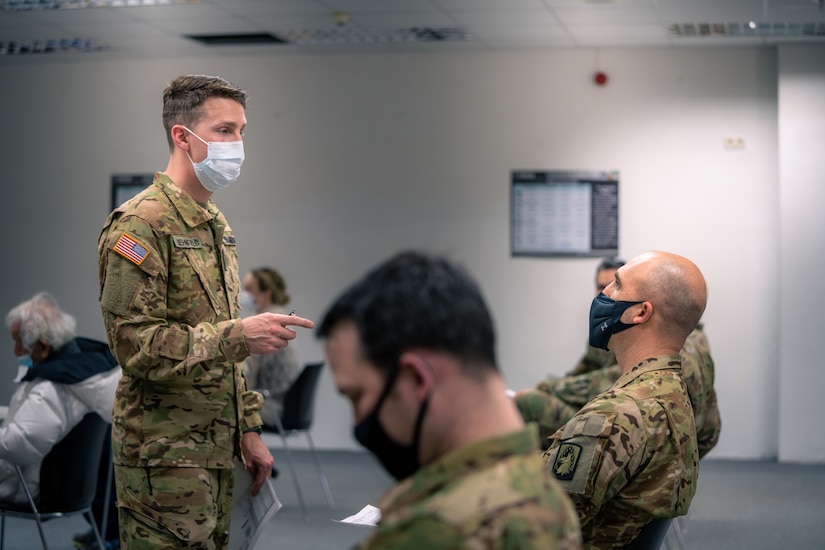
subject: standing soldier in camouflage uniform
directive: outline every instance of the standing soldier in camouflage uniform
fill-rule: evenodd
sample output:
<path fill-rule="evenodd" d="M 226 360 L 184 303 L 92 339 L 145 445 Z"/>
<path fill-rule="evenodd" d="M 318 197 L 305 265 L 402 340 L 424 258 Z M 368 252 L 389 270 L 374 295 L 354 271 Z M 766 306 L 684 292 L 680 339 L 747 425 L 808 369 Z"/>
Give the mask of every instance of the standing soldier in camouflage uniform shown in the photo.
<path fill-rule="evenodd" d="M 391 475 L 400 481 L 378 503 L 383 517 L 374 533 L 361 545 L 361 549 L 443 549 L 466 548 L 538 550 L 580 548 L 580 535 L 574 509 L 535 451 L 538 443 L 534 427 L 525 427 L 509 397 L 496 365 L 494 326 L 479 289 L 465 274 L 442 259 L 404 252 L 373 270 L 336 300 L 324 317 L 317 333 L 326 339 L 326 353 L 338 390 L 352 401 L 356 439 L 376 456 Z"/>
<path fill-rule="evenodd" d="M 243 158 L 246 93 L 221 78 L 205 76 L 179 76 L 168 85 L 163 94 L 163 120 L 171 155 L 165 172 L 157 173 L 153 185 L 111 213 L 99 238 L 100 301 L 110 346 L 124 373 L 115 398 L 113 421 L 113 451 L 122 547 L 127 548 L 160 548 L 218 549 L 227 547 L 234 478 L 233 457 L 240 457 L 254 479 L 253 494 L 270 475 L 273 459 L 260 437 L 261 395 L 247 390 L 240 362 L 251 353 L 270 353 L 286 346 L 296 333 L 287 326 L 314 327 L 308 319 L 269 313 L 239 319 L 239 281 L 235 236 L 210 196 L 231 184 L 238 176 Z"/>
<path fill-rule="evenodd" d="M 562 428 L 552 436 L 553 442 L 544 455 L 547 466 L 571 496 L 578 510 L 585 546 L 591 548 L 624 548 L 638 536 L 643 527 L 655 519 L 675 517 L 686 513 L 695 492 L 698 473 L 698 454 L 694 416 L 681 370 L 681 360 L 678 354 L 690 332 L 697 326 L 706 305 L 706 288 L 704 278 L 695 264 L 680 256 L 663 252 L 647 252 L 635 258 L 616 272 L 614 280 L 592 303 L 590 315 L 590 345 L 614 350 L 622 373 L 613 387 L 590 401 Z"/>

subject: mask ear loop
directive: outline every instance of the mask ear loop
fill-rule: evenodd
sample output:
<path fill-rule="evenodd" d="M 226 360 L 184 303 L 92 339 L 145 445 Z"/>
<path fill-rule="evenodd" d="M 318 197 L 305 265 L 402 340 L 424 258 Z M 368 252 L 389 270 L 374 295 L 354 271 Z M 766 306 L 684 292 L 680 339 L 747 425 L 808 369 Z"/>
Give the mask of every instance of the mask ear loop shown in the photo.
<path fill-rule="evenodd" d="M 208 142 L 204 140 L 184 125 L 180 125 L 193 136 L 200 140 L 200 141 L 208 146 Z"/>
<path fill-rule="evenodd" d="M 371 414 L 377 414 L 393 387 L 398 375 L 400 369 L 397 365 L 390 373 L 386 381 L 384 388 L 377 401 L 375 405 Z"/>
<path fill-rule="evenodd" d="M 420 449 L 420 440 L 424 417 L 429 405 L 430 401 L 430 396 L 429 394 L 422 404 L 422 405 L 417 418 L 414 431 L 413 446 L 416 449 Z M 415 458 L 418 460 L 418 457 Z"/>
<path fill-rule="evenodd" d="M 415 449 L 420 449 L 420 440 L 423 424 L 424 417 L 429 405 L 433 390 L 432 389 L 423 402 L 417 417 L 414 432 L 413 445 Z M 422 356 L 420 356 L 422 360 L 431 374 L 434 382 L 437 380 L 436 373 L 428 361 Z"/>
<path fill-rule="evenodd" d="M 399 373 L 400 367 L 396 366 L 389 375 L 384 389 L 375 405 L 371 414 L 378 414 L 381 406 L 392 389 Z M 423 402 L 417 417 L 414 432 L 413 444 L 416 449 L 420 441 L 421 432 L 423 427 L 423 420 L 430 401 L 431 392 Z M 426 360 L 424 360 L 425 363 L 435 379 L 435 372 Z"/>
<path fill-rule="evenodd" d="M 185 125 L 181 125 L 185 130 L 198 139 L 207 145 L 207 152 L 209 149 L 209 143 L 204 140 L 201 138 L 187 127 Z M 184 151 L 190 161 L 193 165 L 197 164 L 201 164 L 199 163 L 195 163 L 188 151 Z M 207 153 L 207 159 L 208 157 L 208 151 Z"/>

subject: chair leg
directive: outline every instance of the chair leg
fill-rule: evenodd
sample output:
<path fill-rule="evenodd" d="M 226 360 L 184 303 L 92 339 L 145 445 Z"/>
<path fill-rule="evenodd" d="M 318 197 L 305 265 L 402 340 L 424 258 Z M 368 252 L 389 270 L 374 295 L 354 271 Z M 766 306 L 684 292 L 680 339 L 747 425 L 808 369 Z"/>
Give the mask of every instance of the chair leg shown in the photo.
<path fill-rule="evenodd" d="M 678 518 L 674 518 L 671 527 L 671 529 L 675 534 L 679 550 L 685 550 L 686 548 L 681 525 Z"/>
<path fill-rule="evenodd" d="M 106 537 L 108 528 L 109 512 L 110 504 L 113 473 L 113 461 L 111 457 L 111 453 L 108 453 L 108 466 L 107 471 L 106 486 L 104 495 L 102 517 L 101 526 L 102 524 L 102 536 L 104 540 Z"/>
<path fill-rule="evenodd" d="M 43 528 L 42 521 L 38 514 L 35 514 L 35 518 L 40 535 L 42 542 L 44 550 L 48 550 L 48 546 Z"/>
<path fill-rule="evenodd" d="M 15 465 L 15 469 L 21 486 L 23 488 L 33 515 L 38 527 L 44 550 L 48 550 L 48 547 L 40 516 L 37 509 L 34 499 L 26 483 L 19 465 Z"/>
<path fill-rule="evenodd" d="M 319 480 L 325 495 L 329 508 L 334 509 L 335 505 L 331 491 L 326 477 L 309 431 L 305 431 L 305 432 L 315 464 Z"/>
<path fill-rule="evenodd" d="M 281 431 L 281 438 L 287 455 L 287 459 L 292 475 L 295 488 L 305 519 L 309 518 L 308 512 L 294 465 L 291 453 L 288 444 L 287 439 L 282 430 Z"/>
<path fill-rule="evenodd" d="M 98 543 L 100 550 L 105 550 L 103 538 L 98 527 L 91 509 L 87 509 L 83 514 L 86 519 L 91 524 L 95 534 L 96 539 Z"/>

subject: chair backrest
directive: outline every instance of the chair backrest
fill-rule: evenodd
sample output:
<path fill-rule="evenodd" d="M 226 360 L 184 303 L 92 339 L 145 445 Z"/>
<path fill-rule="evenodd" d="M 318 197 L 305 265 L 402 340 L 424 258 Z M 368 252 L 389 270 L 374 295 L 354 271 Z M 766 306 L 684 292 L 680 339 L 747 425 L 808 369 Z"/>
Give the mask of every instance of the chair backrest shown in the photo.
<path fill-rule="evenodd" d="M 627 546 L 627 550 L 659 550 L 666 536 L 673 518 L 666 518 L 664 519 L 655 519 L 644 527 L 639 535 Z"/>
<path fill-rule="evenodd" d="M 88 413 L 63 439 L 56 444 L 43 460 L 40 471 L 40 496 L 37 510 L 42 513 L 53 512 L 67 512 L 79 510 L 90 505 L 94 499 L 102 448 L 106 431 L 111 426 L 96 413 Z"/>
<path fill-rule="evenodd" d="M 281 421 L 284 430 L 307 430 L 312 426 L 314 411 L 314 403 L 317 386 L 323 366 L 323 362 L 307 364 L 285 393 Z"/>

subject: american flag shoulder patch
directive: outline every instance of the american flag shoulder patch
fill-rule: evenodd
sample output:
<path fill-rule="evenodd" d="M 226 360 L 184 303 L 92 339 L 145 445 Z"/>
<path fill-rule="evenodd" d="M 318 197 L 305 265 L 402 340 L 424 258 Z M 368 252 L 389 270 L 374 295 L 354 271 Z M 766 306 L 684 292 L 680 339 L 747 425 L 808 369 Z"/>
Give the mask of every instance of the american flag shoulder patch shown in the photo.
<path fill-rule="evenodd" d="M 131 261 L 137 265 L 141 265 L 151 251 L 139 242 L 135 238 L 124 232 L 118 239 L 113 248 L 114 251 Z"/>

